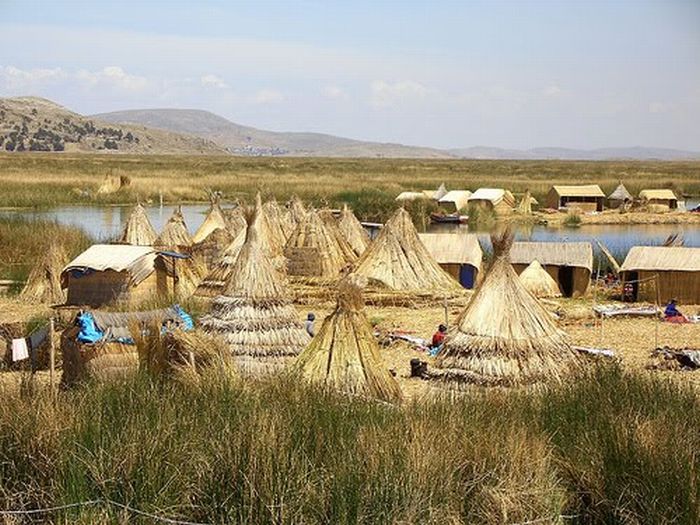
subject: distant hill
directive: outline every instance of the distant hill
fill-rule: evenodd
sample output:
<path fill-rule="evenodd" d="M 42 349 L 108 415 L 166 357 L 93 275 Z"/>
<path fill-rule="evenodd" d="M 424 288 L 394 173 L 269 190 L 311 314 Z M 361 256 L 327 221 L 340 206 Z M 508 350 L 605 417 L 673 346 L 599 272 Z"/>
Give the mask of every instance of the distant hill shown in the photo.
<path fill-rule="evenodd" d="M 661 148 L 645 147 L 611 148 L 604 148 L 589 150 L 584 150 L 552 147 L 548 148 L 535 148 L 524 150 L 506 149 L 481 146 L 452 149 L 447 151 L 456 157 L 471 159 L 495 159 L 504 160 L 508 159 L 521 160 L 650 160 L 700 160 L 700 152 Z"/>
<path fill-rule="evenodd" d="M 215 142 L 234 154 L 247 155 L 275 155 L 341 157 L 392 157 L 415 158 L 449 158 L 453 156 L 444 150 L 389 143 L 379 143 L 349 139 L 321 133 L 289 132 L 272 132 L 237 124 L 208 111 L 177 109 L 144 109 L 98 114 L 93 117 L 108 122 L 123 124 L 135 124 L 199 136 Z"/>
<path fill-rule="evenodd" d="M 91 117 L 85 117 L 46 99 L 34 97 L 19 97 L 15 98 L 0 98 L 0 151 L 12 152 L 33 151 L 102 152 L 113 153 L 160 154 L 224 154 L 225 150 L 209 140 L 190 135 L 185 135 L 157 129 L 151 129 L 137 125 L 124 125 L 104 122 Z"/>

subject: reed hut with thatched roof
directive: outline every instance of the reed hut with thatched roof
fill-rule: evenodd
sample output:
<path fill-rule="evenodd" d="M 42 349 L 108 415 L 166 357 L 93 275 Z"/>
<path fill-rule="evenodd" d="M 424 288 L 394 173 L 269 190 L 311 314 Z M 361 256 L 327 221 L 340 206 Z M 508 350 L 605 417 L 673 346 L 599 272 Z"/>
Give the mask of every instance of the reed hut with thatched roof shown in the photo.
<path fill-rule="evenodd" d="M 584 212 L 603 211 L 605 196 L 601 188 L 597 185 L 553 185 L 547 195 L 547 207 L 554 209 L 563 209 L 576 208 Z"/>
<path fill-rule="evenodd" d="M 287 271 L 289 275 L 302 277 L 333 278 L 337 277 L 341 269 L 355 258 L 355 254 L 345 240 L 341 237 L 345 249 L 340 245 L 338 237 L 342 235 L 338 231 L 337 235 L 322 219 L 315 210 L 311 210 L 295 228 L 285 248 L 284 254 L 287 260 Z"/>
<path fill-rule="evenodd" d="M 607 198 L 608 207 L 612 209 L 617 209 L 626 205 L 631 204 L 634 200 L 633 196 L 630 193 L 626 188 L 622 182 L 616 188 Z"/>
<path fill-rule="evenodd" d="M 443 270 L 430 254 L 421 241 L 408 213 L 405 209 L 399 208 L 389 220 L 376 238 L 355 265 L 355 273 L 368 279 L 370 283 L 375 283 L 395 291 L 440 293 L 461 291 L 461 287 L 452 277 Z"/>
<path fill-rule="evenodd" d="M 66 295 L 61 284 L 61 274 L 64 268 L 69 261 L 68 255 L 61 245 L 56 242 L 52 242 L 47 250 L 42 254 L 37 263 L 32 269 L 24 286 L 20 294 L 20 298 L 27 302 L 38 303 L 57 304 L 61 304 L 66 300 Z"/>
<path fill-rule="evenodd" d="M 227 223 L 218 201 L 216 198 L 211 203 L 209 211 L 204 221 L 196 231 L 193 237 L 193 241 L 195 244 L 203 242 L 207 237 L 217 230 L 227 228 Z"/>
<path fill-rule="evenodd" d="M 444 270 L 466 289 L 472 289 L 476 287 L 483 260 L 483 252 L 476 234 L 427 233 L 420 233 L 419 238 L 430 254 Z"/>
<path fill-rule="evenodd" d="M 343 279 L 339 283 L 336 309 L 323 322 L 318 332 L 307 347 L 298 357 L 291 368 L 292 373 L 297 373 L 309 381 L 329 387 L 351 395 L 375 398 L 388 402 L 399 402 L 402 397 L 400 387 L 383 362 L 378 344 L 371 325 L 365 313 L 362 295 L 363 279 L 357 276 L 352 275 Z"/>
<path fill-rule="evenodd" d="M 101 195 L 115 193 L 119 191 L 123 188 L 127 187 L 131 185 L 131 181 L 130 177 L 123 175 L 116 175 L 110 174 L 105 177 L 102 182 L 96 193 Z"/>
<path fill-rule="evenodd" d="M 673 299 L 686 304 L 700 304 L 700 248 L 685 247 L 647 246 L 636 246 L 631 248 L 620 269 L 620 275 L 623 283 L 629 283 L 632 290 L 632 299 L 636 301 L 661 302 L 666 302 Z"/>
<path fill-rule="evenodd" d="M 192 246 L 193 240 L 187 228 L 182 211 L 181 206 L 177 206 L 174 210 L 161 233 L 154 242 L 154 246 L 165 247 L 172 249 L 182 248 L 188 248 Z"/>
<path fill-rule="evenodd" d="M 639 197 L 643 205 L 651 212 L 667 212 L 678 208 L 678 200 L 674 192 L 669 189 L 646 189 L 639 192 Z"/>
<path fill-rule="evenodd" d="M 122 234 L 119 239 L 119 243 L 137 246 L 152 246 L 157 238 L 157 234 L 151 223 L 143 206 L 138 202 L 130 214 Z"/>
<path fill-rule="evenodd" d="M 244 244 L 223 288 L 222 293 L 213 300 L 211 312 L 201 318 L 201 324 L 207 332 L 221 334 L 227 342 L 235 360 L 244 372 L 251 373 L 268 372 L 278 370 L 299 354 L 310 340 L 287 293 L 287 286 L 284 278 L 275 268 L 272 262 L 263 249 L 260 227 L 262 223 L 251 216 Z M 256 207 L 255 216 L 260 211 Z"/>
<path fill-rule="evenodd" d="M 513 212 L 516 202 L 512 193 L 508 190 L 497 188 L 480 188 L 471 194 L 468 200 L 468 206 L 491 211 L 497 215 L 507 215 Z"/>
<path fill-rule="evenodd" d="M 566 334 L 557 327 L 553 318 L 519 280 L 509 261 L 509 251 L 513 241 L 512 232 L 492 235 L 494 251 L 494 260 L 481 286 L 457 321 L 456 326 L 448 335 L 444 345 L 437 355 L 436 365 L 440 371 L 433 376 L 440 382 L 453 386 L 472 384 L 487 386 L 513 386 L 535 383 L 547 380 L 561 381 L 569 371 L 578 367 L 579 359 L 572 349 Z"/>
<path fill-rule="evenodd" d="M 541 265 L 536 259 L 518 276 L 525 288 L 537 298 L 546 298 L 561 297 L 561 292 L 557 283 Z"/>
<path fill-rule="evenodd" d="M 369 245 L 371 241 L 368 233 L 354 214 L 346 204 L 342 209 L 340 219 L 338 222 L 338 227 L 340 231 L 357 256 L 361 256 Z"/>
<path fill-rule="evenodd" d="M 510 252 L 511 261 L 515 270 L 519 275 L 536 259 L 556 282 L 563 296 L 568 297 L 578 297 L 583 296 L 587 293 L 590 283 L 593 266 L 593 254 L 591 242 L 515 242 Z"/>
<path fill-rule="evenodd" d="M 472 194 L 472 192 L 468 190 L 451 190 L 438 199 L 437 201 L 440 207 L 450 213 L 457 213 L 467 208 L 469 200 Z"/>
<path fill-rule="evenodd" d="M 226 221 L 228 230 L 234 237 L 247 228 L 247 223 L 244 215 L 243 208 L 240 204 L 232 208 L 221 209 Z"/>
<path fill-rule="evenodd" d="M 357 255 L 348 241 L 340 229 L 339 225 L 339 221 L 332 210 L 328 209 L 322 209 L 318 213 L 326 228 L 332 236 L 344 257 L 350 262 L 357 260 Z"/>

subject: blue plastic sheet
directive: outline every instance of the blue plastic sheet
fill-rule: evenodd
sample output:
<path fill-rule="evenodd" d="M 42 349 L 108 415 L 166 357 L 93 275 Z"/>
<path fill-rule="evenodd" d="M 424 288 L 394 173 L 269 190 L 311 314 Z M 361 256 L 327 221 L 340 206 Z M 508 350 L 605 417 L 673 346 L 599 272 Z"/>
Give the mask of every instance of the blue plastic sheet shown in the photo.
<path fill-rule="evenodd" d="M 104 334 L 96 325 L 92 314 L 88 312 L 84 312 L 78 316 L 77 320 L 80 331 L 77 336 L 77 340 L 84 343 L 94 343 L 100 340 Z"/>

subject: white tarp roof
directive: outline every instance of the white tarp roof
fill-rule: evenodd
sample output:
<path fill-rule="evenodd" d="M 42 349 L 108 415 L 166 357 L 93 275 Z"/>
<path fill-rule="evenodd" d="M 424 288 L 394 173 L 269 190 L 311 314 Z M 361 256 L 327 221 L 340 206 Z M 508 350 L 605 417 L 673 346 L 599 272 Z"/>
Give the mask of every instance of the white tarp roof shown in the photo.
<path fill-rule="evenodd" d="M 154 263 L 157 255 L 153 247 L 121 244 L 97 244 L 92 246 L 72 260 L 62 271 L 62 283 L 67 273 L 73 270 L 84 271 L 88 270 L 97 271 L 105 271 L 110 270 L 118 272 L 125 271 L 131 273 L 131 280 L 135 284 L 146 278 L 154 269 Z"/>
<path fill-rule="evenodd" d="M 438 200 L 438 202 L 443 204 L 450 203 L 455 205 L 455 207 L 458 211 L 462 209 L 467 206 L 469 199 L 472 194 L 469 190 L 453 190 L 446 193 L 443 197 Z"/>

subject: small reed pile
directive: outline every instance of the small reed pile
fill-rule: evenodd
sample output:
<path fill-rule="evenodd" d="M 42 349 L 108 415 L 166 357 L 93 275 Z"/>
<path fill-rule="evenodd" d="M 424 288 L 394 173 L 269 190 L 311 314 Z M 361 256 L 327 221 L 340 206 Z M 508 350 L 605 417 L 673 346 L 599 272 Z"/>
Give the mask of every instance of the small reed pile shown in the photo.
<path fill-rule="evenodd" d="M 156 246 L 170 249 L 187 248 L 191 247 L 193 243 L 193 239 L 189 232 L 182 213 L 181 206 L 178 206 L 173 212 L 160 235 L 157 238 L 154 244 Z"/>
<path fill-rule="evenodd" d="M 541 265 L 538 260 L 533 260 L 523 272 L 518 276 L 524 287 L 537 298 L 546 298 L 561 297 L 561 292 L 557 283 Z"/>
<path fill-rule="evenodd" d="M 61 245 L 56 242 L 52 242 L 49 246 L 48 250 L 42 255 L 36 265 L 32 269 L 24 286 L 20 294 L 20 298 L 27 302 L 51 304 L 63 304 L 66 299 L 66 295 L 61 285 L 60 276 L 63 269 L 68 263 L 69 259 L 68 255 Z"/>
<path fill-rule="evenodd" d="M 107 175 L 103 180 L 97 191 L 99 195 L 115 193 L 122 189 L 131 185 L 131 181 L 130 177 L 123 175 Z"/>
<path fill-rule="evenodd" d="M 362 278 L 351 275 L 338 282 L 337 307 L 323 322 L 318 332 L 309 345 L 299 356 L 291 368 L 292 374 L 299 374 L 311 382 L 321 384 L 348 394 L 374 398 L 389 402 L 399 402 L 402 397 L 400 387 L 383 362 L 378 344 L 371 325 L 365 314 L 362 292 L 365 283 Z"/>

